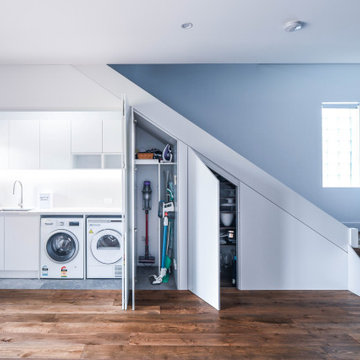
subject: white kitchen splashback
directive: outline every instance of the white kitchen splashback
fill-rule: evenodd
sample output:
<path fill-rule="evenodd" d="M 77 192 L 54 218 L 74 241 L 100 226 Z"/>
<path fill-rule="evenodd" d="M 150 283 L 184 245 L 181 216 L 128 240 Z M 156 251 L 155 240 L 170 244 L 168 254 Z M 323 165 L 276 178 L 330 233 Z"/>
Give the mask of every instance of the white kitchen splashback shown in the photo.
<path fill-rule="evenodd" d="M 123 209 L 122 199 L 124 198 L 123 189 L 123 170 L 3 170 L 0 174 L 0 207 L 16 207 L 20 196 L 18 187 L 14 196 L 13 194 L 13 184 L 15 180 L 20 180 L 24 188 L 24 207 L 39 208 L 39 193 L 53 193 L 53 204 L 54 208 L 69 208 L 73 207 L 80 208 L 119 208 Z"/>

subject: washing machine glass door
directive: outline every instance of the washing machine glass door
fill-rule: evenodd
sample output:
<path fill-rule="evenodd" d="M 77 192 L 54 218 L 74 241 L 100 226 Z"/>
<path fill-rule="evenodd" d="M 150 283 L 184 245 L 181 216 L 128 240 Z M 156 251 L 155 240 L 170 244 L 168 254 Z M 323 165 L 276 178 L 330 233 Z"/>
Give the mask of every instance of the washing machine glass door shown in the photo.
<path fill-rule="evenodd" d="M 79 244 L 78 240 L 75 235 L 70 232 L 63 230 L 59 230 L 52 233 L 47 242 L 46 247 L 47 253 L 50 258 L 56 262 L 62 263 L 66 263 L 72 260 L 77 254 L 79 250 Z"/>
<path fill-rule="evenodd" d="M 111 230 L 102 230 L 94 235 L 91 244 L 91 250 L 93 255 L 96 260 L 104 264 L 110 264 L 118 262 L 122 257 L 122 238 L 121 234 L 115 231 Z"/>

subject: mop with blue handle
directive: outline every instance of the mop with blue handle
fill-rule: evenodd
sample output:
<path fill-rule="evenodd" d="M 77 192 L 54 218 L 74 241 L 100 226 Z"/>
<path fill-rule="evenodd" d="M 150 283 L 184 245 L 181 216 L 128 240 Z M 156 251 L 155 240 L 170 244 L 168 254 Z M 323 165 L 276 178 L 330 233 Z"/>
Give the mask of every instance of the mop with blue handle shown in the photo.
<path fill-rule="evenodd" d="M 152 285 L 158 285 L 162 283 L 163 279 L 166 275 L 167 269 L 165 266 L 165 262 L 166 252 L 167 243 L 168 223 L 169 223 L 168 218 L 168 214 L 169 213 L 165 212 L 163 218 L 163 227 L 164 225 L 163 234 L 162 253 L 161 266 L 160 273 L 157 277 L 157 275 L 152 275 L 150 278 Z"/>
<path fill-rule="evenodd" d="M 161 267 L 159 275 L 151 275 L 149 279 L 150 279 L 151 284 L 156 285 L 163 283 L 167 283 L 169 279 L 168 271 L 171 265 L 172 261 L 169 256 L 172 251 L 173 243 L 172 239 L 173 233 L 170 229 L 169 218 L 173 220 L 175 212 L 174 199 L 174 184 L 170 177 L 169 171 L 165 171 L 166 178 L 166 182 L 167 186 L 166 188 L 167 202 L 161 201 L 159 203 L 159 207 L 158 216 L 163 219 L 163 237 L 162 246 L 161 263 Z"/>

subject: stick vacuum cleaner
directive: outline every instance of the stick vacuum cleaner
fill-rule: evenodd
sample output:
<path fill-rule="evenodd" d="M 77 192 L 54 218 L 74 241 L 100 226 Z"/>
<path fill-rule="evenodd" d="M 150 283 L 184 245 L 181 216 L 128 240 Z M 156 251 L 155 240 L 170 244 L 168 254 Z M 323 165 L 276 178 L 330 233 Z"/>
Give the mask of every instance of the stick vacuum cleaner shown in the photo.
<path fill-rule="evenodd" d="M 145 221 L 146 225 L 145 240 L 145 255 L 143 256 L 139 256 L 139 263 L 144 263 L 151 264 L 155 263 L 155 257 L 149 255 L 149 247 L 148 226 L 148 220 L 149 210 L 151 210 L 151 195 L 152 191 L 151 186 L 151 182 L 149 181 L 144 181 L 143 186 L 142 192 L 143 196 L 143 209 L 145 212 Z"/>

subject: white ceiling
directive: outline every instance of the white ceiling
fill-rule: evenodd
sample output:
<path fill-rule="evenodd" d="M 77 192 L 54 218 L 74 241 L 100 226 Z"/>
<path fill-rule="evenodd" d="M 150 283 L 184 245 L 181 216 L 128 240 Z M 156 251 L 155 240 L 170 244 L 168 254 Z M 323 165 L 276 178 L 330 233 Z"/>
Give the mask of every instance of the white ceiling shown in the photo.
<path fill-rule="evenodd" d="M 80 64 L 137 63 L 333 63 L 360 63 L 360 0 L 86 0 L 0 0 L 0 64 Z M 304 30 L 294 33 L 285 33 L 282 28 L 284 21 L 299 19 L 309 23 Z M 183 30 L 180 25 L 185 22 L 193 22 L 193 29 Z"/>

